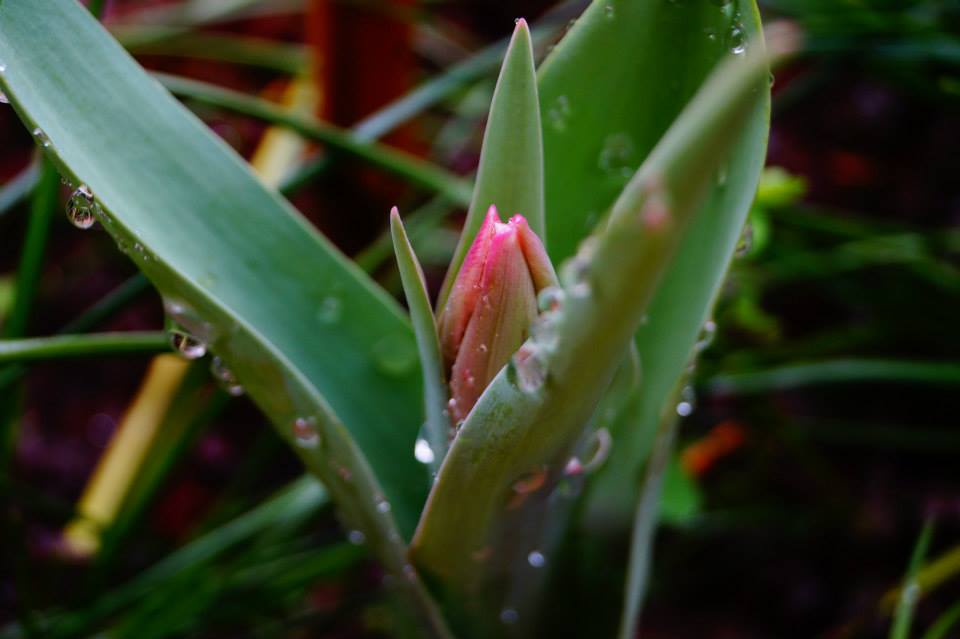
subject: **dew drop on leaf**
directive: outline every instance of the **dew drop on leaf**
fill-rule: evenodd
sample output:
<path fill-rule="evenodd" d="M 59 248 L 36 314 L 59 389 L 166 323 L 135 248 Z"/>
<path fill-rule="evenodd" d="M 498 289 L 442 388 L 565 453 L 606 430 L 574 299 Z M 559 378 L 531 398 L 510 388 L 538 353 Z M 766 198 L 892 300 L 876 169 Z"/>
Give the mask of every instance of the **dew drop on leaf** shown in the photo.
<path fill-rule="evenodd" d="M 320 442 L 320 436 L 317 427 L 316 419 L 313 417 L 299 417 L 294 420 L 293 427 L 293 435 L 298 446 L 305 448 L 315 448 Z"/>
<path fill-rule="evenodd" d="M 180 355 L 189 360 L 193 360 L 201 358 L 206 354 L 207 348 L 206 344 L 201 340 L 181 328 L 172 328 L 169 332 L 169 336 L 171 345 Z"/>
<path fill-rule="evenodd" d="M 543 386 L 547 376 L 547 363 L 542 353 L 528 342 L 521 346 L 511 361 L 516 384 L 523 392 L 530 393 L 539 391 Z"/>
<path fill-rule="evenodd" d="M 362 531 L 354 529 L 349 531 L 347 537 L 349 542 L 354 545 L 362 545 L 366 540 L 366 536 Z"/>
<path fill-rule="evenodd" d="M 317 311 L 317 318 L 321 323 L 328 324 L 333 324 L 340 320 L 342 313 L 342 303 L 340 299 L 333 294 L 324 298 L 321 302 Z"/>
<path fill-rule="evenodd" d="M 390 376 L 401 376 L 409 372 L 416 366 L 418 358 L 415 344 L 410 336 L 403 334 L 397 334 L 385 337 L 376 343 L 373 348 L 373 356 L 377 369 Z"/>
<path fill-rule="evenodd" d="M 539 568 L 544 566 L 546 562 L 545 556 L 538 550 L 534 550 L 529 553 L 527 559 L 529 565 L 535 568 Z"/>
<path fill-rule="evenodd" d="M 46 149 L 50 148 L 52 143 L 44 130 L 37 126 L 32 133 L 36 142 L 43 148 Z"/>
<path fill-rule="evenodd" d="M 71 195 L 68 200 L 66 206 L 66 214 L 69 221 L 76 227 L 80 229 L 88 229 L 92 227 L 97 220 L 99 206 L 96 202 L 92 192 L 85 184 L 81 184 Z"/>
<path fill-rule="evenodd" d="M 430 464 L 434 462 L 435 458 L 435 453 L 427 440 L 421 437 L 416 440 L 414 451 L 414 455 L 416 460 L 424 464 Z"/>
<path fill-rule="evenodd" d="M 681 417 L 686 417 L 692 414 L 695 408 L 696 398 L 692 386 L 687 385 L 682 389 L 679 402 L 676 407 L 677 414 Z"/>
<path fill-rule="evenodd" d="M 214 356 L 211 361 L 210 370 L 213 377 L 226 392 L 232 396 L 239 396 L 243 394 L 244 390 L 237 380 L 235 376 L 219 356 Z"/>

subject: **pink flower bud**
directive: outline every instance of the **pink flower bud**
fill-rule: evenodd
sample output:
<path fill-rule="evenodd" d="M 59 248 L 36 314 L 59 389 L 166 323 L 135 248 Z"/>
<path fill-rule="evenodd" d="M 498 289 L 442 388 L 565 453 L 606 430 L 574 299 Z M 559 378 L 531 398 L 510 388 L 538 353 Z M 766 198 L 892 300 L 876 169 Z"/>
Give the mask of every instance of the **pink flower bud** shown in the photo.
<path fill-rule="evenodd" d="M 465 418 L 487 385 L 524 341 L 537 314 L 537 294 L 541 289 L 557 285 L 557 278 L 542 243 L 521 215 L 514 216 L 506 223 L 501 222 L 496 208 L 492 205 L 465 258 L 438 321 L 441 346 L 451 390 L 451 417 L 455 423 Z"/>

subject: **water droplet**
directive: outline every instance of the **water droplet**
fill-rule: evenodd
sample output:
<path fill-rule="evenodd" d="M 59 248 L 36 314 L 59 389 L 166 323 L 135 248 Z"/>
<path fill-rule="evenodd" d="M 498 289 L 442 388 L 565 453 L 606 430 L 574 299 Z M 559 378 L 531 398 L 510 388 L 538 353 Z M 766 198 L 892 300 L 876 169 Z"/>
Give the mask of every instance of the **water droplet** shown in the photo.
<path fill-rule="evenodd" d="M 556 314 L 548 314 L 540 315 L 533 323 L 530 330 L 531 337 L 538 347 L 551 351 L 556 348 L 558 341 L 558 330 L 559 318 Z"/>
<path fill-rule="evenodd" d="M 676 407 L 677 414 L 681 417 L 686 417 L 692 414 L 695 408 L 695 404 L 696 400 L 695 393 L 692 387 L 688 385 L 683 388 L 681 392 L 680 400 Z"/>
<path fill-rule="evenodd" d="M 477 350 L 481 353 L 485 353 L 488 352 L 488 347 L 486 344 L 482 343 L 477 346 Z"/>
<path fill-rule="evenodd" d="M 711 345 L 716 335 L 717 327 L 716 323 L 712 320 L 707 320 L 703 326 L 697 340 L 695 347 L 696 352 L 702 352 Z"/>
<path fill-rule="evenodd" d="M 523 392 L 531 393 L 539 391 L 544 384 L 547 376 L 547 363 L 539 349 L 528 342 L 522 345 L 511 360 L 511 364 L 507 374 L 512 373 L 513 380 Z"/>
<path fill-rule="evenodd" d="M 391 504 L 386 499 L 381 497 L 377 499 L 376 506 L 378 513 L 385 514 L 391 511 Z"/>
<path fill-rule="evenodd" d="M 725 188 L 727 184 L 728 178 L 728 174 L 727 170 L 725 166 L 721 166 L 721 167 L 717 169 L 716 176 L 716 182 L 717 186 L 721 188 Z"/>
<path fill-rule="evenodd" d="M 133 249 L 134 255 L 140 259 L 145 262 L 149 262 L 153 257 L 147 249 L 139 242 L 135 242 L 133 245 Z"/>
<path fill-rule="evenodd" d="M 391 376 L 401 376 L 407 373 L 417 365 L 418 355 L 415 344 L 410 336 L 405 334 L 397 334 L 383 338 L 373 346 L 373 355 L 376 366 L 382 372 Z"/>
<path fill-rule="evenodd" d="M 583 464 L 578 457 L 574 456 L 569 459 L 564 468 L 564 475 L 570 477 L 577 476 L 583 474 L 584 470 Z"/>
<path fill-rule="evenodd" d="M 566 95 L 560 95 L 547 111 L 547 122 L 557 131 L 562 131 L 566 130 L 571 112 L 569 100 Z"/>
<path fill-rule="evenodd" d="M 174 328 L 169 331 L 170 342 L 172 346 L 180 355 L 189 360 L 202 358 L 206 354 L 207 346 L 203 341 L 180 328 Z"/>
<path fill-rule="evenodd" d="M 315 448 L 320 442 L 320 436 L 317 427 L 317 422 L 315 417 L 299 417 L 294 420 L 292 429 L 295 440 L 298 445 L 304 448 Z"/>
<path fill-rule="evenodd" d="M 596 249 L 597 239 L 591 235 L 581 242 L 576 255 L 562 264 L 560 270 L 560 280 L 571 296 L 580 298 L 587 297 L 593 292 L 589 279 L 593 257 Z"/>
<path fill-rule="evenodd" d="M 500 613 L 499 617 L 501 622 L 505 624 L 510 625 L 515 624 L 519 619 L 519 615 L 516 609 L 510 608 L 504 608 Z"/>
<path fill-rule="evenodd" d="M 324 324 L 332 324 L 338 322 L 342 314 L 342 302 L 338 297 L 331 295 L 322 300 L 317 312 L 317 319 Z"/>
<path fill-rule="evenodd" d="M 414 451 L 414 455 L 416 460 L 424 464 L 430 464 L 434 462 L 435 458 L 435 453 L 427 440 L 421 437 L 416 440 Z"/>
<path fill-rule="evenodd" d="M 85 184 L 81 184 L 71 195 L 67 202 L 66 209 L 66 213 L 69 220 L 74 226 L 80 229 L 88 229 L 92 227 L 97 220 L 99 206 L 96 202 L 92 192 Z"/>
<path fill-rule="evenodd" d="M 735 55 L 743 54 L 746 50 L 746 42 L 744 33 L 742 27 L 738 25 L 732 27 L 729 36 L 729 41 L 730 51 Z"/>
<path fill-rule="evenodd" d="M 51 147 L 51 142 L 45 131 L 39 127 L 36 127 L 32 133 L 36 141 L 41 147 L 46 149 Z"/>
<path fill-rule="evenodd" d="M 1 74 L 5 73 L 7 69 L 7 65 L 3 63 L 0 63 L 0 74 Z"/>
<path fill-rule="evenodd" d="M 607 4 L 604 9 L 606 18 L 609 19 L 615 19 L 615 7 L 611 4 Z"/>
<path fill-rule="evenodd" d="M 621 181 L 625 181 L 631 177 L 635 170 L 634 165 L 635 147 L 632 137 L 627 132 L 620 132 L 608 136 L 605 140 L 598 159 L 598 168 Z"/>
<path fill-rule="evenodd" d="M 539 311 L 543 313 L 556 311 L 561 308 L 565 299 L 565 292 L 560 288 L 555 286 L 551 286 L 541 290 L 537 298 Z"/>
<path fill-rule="evenodd" d="M 211 374 L 221 387 L 229 394 L 236 397 L 242 395 L 244 392 L 242 385 L 240 385 L 232 371 L 230 370 L 219 356 L 214 356 L 211 361 L 210 368 Z"/>
<path fill-rule="evenodd" d="M 535 568 L 539 568 L 544 566 L 546 562 L 545 556 L 541 552 L 534 550 L 529 553 L 527 558 L 528 562 L 531 566 Z"/>
<path fill-rule="evenodd" d="M 362 531 L 354 529 L 349 531 L 347 537 L 349 542 L 354 545 L 362 545 L 366 540 L 366 536 Z"/>

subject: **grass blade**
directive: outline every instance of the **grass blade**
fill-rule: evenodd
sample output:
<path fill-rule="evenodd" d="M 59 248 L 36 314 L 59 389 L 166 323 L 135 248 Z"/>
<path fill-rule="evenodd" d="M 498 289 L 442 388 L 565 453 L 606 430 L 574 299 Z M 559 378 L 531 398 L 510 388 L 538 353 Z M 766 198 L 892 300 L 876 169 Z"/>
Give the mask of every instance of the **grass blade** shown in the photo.
<path fill-rule="evenodd" d="M 395 253 L 417 341 L 423 375 L 426 411 L 425 433 L 431 452 L 429 463 L 435 474 L 446 454 L 451 430 L 447 410 L 448 394 L 436 325 L 422 270 L 411 245 L 398 212 L 395 207 L 391 213 L 391 231 Z"/>
<path fill-rule="evenodd" d="M 889 636 L 892 639 L 908 639 L 915 609 L 919 596 L 919 585 L 916 579 L 928 552 L 933 532 L 933 521 L 927 521 L 915 545 L 908 567 L 904 585 L 899 596 Z"/>

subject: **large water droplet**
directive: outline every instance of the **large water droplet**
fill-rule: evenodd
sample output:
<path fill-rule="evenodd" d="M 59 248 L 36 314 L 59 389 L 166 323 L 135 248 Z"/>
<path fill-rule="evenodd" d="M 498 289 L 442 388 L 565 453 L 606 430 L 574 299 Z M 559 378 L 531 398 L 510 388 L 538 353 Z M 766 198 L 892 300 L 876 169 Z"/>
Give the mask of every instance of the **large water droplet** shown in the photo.
<path fill-rule="evenodd" d="M 315 417 L 310 416 L 308 417 L 299 417 L 294 420 L 292 429 L 295 440 L 298 445 L 304 448 L 315 448 L 320 442 L 320 435 L 317 429 L 317 422 Z"/>
<path fill-rule="evenodd" d="M 511 360 L 510 367 L 508 373 L 512 380 L 523 392 L 530 393 L 539 391 L 545 383 L 547 375 L 547 361 L 539 349 L 528 342 L 522 345 Z"/>
<path fill-rule="evenodd" d="M 332 324 L 338 322 L 342 314 L 342 302 L 338 297 L 331 295 L 322 300 L 317 311 L 317 319 L 324 324 Z"/>
<path fill-rule="evenodd" d="M 203 341 L 181 328 L 172 328 L 169 332 L 169 336 L 171 345 L 180 355 L 189 360 L 202 358 L 206 354 L 207 346 Z"/>
<path fill-rule="evenodd" d="M 416 460 L 424 464 L 432 464 L 435 460 L 435 453 L 427 440 L 421 437 L 416 440 L 414 451 L 414 455 Z"/>
<path fill-rule="evenodd" d="M 401 376 L 407 373 L 415 367 L 418 359 L 415 343 L 407 334 L 398 334 L 384 337 L 373 346 L 373 358 L 378 369 L 385 374 L 392 376 Z"/>
<path fill-rule="evenodd" d="M 391 504 L 385 498 L 381 497 L 376 500 L 376 508 L 379 513 L 384 514 L 391 512 Z"/>
<path fill-rule="evenodd" d="M 211 374 L 218 383 L 226 392 L 232 396 L 239 396 L 243 394 L 244 390 L 242 386 L 237 380 L 235 376 L 219 356 L 214 356 L 211 361 L 210 368 Z"/>
<path fill-rule="evenodd" d="M 734 25 L 731 29 L 728 42 L 729 42 L 730 51 L 735 55 L 742 55 L 746 50 L 746 39 L 742 27 L 739 25 Z"/>
<path fill-rule="evenodd" d="M 39 127 L 36 127 L 32 132 L 33 136 L 35 140 L 42 148 L 47 149 L 51 147 L 51 142 L 45 131 Z"/>
<path fill-rule="evenodd" d="M 81 184 L 71 195 L 67 202 L 66 209 L 66 213 L 69 220 L 75 227 L 82 229 L 90 229 L 97 221 L 99 205 L 96 202 L 92 192 L 85 184 Z"/>
<path fill-rule="evenodd" d="M 539 568 L 544 566 L 546 562 L 545 556 L 538 550 L 534 550 L 529 553 L 527 558 L 529 565 L 535 568 Z"/>

